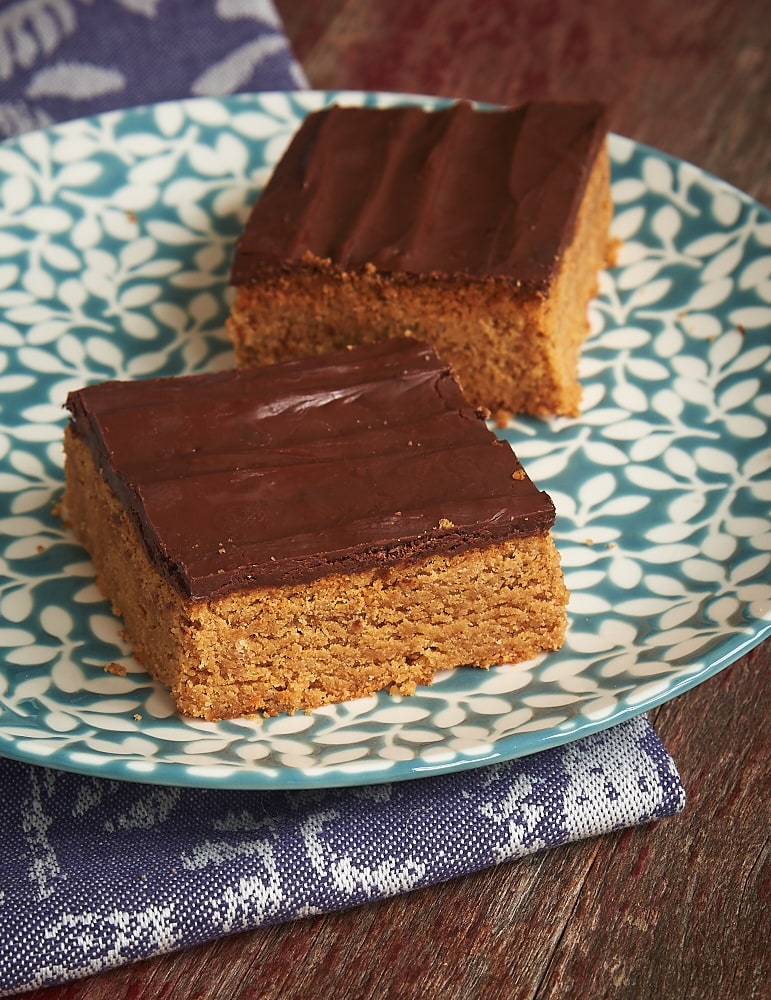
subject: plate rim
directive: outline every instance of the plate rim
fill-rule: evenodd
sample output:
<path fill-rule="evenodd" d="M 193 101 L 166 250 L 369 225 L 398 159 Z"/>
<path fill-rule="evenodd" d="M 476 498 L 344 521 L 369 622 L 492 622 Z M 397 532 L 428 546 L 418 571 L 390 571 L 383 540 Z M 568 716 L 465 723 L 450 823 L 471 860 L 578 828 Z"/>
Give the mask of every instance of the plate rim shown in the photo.
<path fill-rule="evenodd" d="M 262 790 L 287 789 L 313 789 L 376 784 L 421 779 L 448 772 L 474 769 L 493 763 L 524 757 L 589 736 L 667 703 L 716 675 L 766 640 L 771 633 L 771 620 L 755 619 L 744 628 L 730 634 L 710 649 L 704 664 L 692 668 L 663 691 L 637 704 L 625 704 L 600 719 L 582 718 L 581 722 L 566 730 L 555 728 L 503 736 L 485 753 L 452 752 L 451 760 L 433 762 L 416 757 L 407 761 L 371 762 L 369 771 L 361 772 L 359 760 L 346 765 L 301 768 L 261 767 L 259 760 L 240 768 L 226 763 L 217 765 L 152 760 L 144 767 L 145 758 L 80 750 L 68 753 L 65 746 L 50 752 L 19 749 L 17 737 L 4 734 L 0 720 L 0 757 L 84 775 L 164 786 L 209 787 Z M 69 120 L 4 139 L 0 148 L 14 145 L 35 133 L 56 134 L 87 122 L 114 118 L 118 120 L 164 106 L 184 106 L 192 103 L 213 102 L 230 107 L 279 98 L 316 102 L 320 108 L 345 99 L 361 103 L 372 101 L 405 102 L 434 109 L 462 99 L 448 96 L 350 89 L 332 90 L 307 89 L 251 92 L 219 96 L 187 97 L 121 108 Z M 661 160 L 678 169 L 684 167 L 738 197 L 747 206 L 755 207 L 771 221 L 771 211 L 749 194 L 694 163 L 634 139 L 610 131 L 609 139 L 631 144 L 634 150 Z M 503 106 L 474 100 L 475 106 L 492 110 Z"/>

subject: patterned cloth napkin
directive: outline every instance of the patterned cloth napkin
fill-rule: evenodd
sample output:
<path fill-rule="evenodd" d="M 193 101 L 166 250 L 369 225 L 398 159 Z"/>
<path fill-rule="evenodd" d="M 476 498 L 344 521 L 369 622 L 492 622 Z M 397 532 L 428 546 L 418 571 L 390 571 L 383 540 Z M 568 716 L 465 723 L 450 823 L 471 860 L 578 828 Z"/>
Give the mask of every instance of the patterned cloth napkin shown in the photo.
<path fill-rule="evenodd" d="M 0 762 L 3 808 L 0 814 L 0 995 L 75 978 L 243 930 L 355 906 L 419 888 L 558 845 L 675 814 L 684 805 L 683 789 L 672 760 L 645 717 L 637 717 L 596 735 L 516 761 L 426 779 L 346 789 L 282 792 L 227 791 L 138 785 L 59 772 L 12 761 Z"/>
<path fill-rule="evenodd" d="M 59 122 L 109 110 L 193 96 L 219 96 L 237 92 L 298 89 L 308 85 L 303 72 L 294 58 L 271 0 L 0 0 L 0 138 Z"/>
<path fill-rule="evenodd" d="M 263 793 L 158 787 L 80 776 L 8 760 L 0 762 L 0 996 L 67 980 L 244 929 L 345 908 L 414 889 L 570 841 L 673 815 L 684 806 L 684 792 L 672 760 L 643 716 L 600 734 L 522 760 L 429 779 L 349 789 Z M 0 3 L 0 137 L 113 108 L 198 95 L 302 88 L 306 81 L 291 52 L 272 3 L 263 0 L 6 0 Z"/>

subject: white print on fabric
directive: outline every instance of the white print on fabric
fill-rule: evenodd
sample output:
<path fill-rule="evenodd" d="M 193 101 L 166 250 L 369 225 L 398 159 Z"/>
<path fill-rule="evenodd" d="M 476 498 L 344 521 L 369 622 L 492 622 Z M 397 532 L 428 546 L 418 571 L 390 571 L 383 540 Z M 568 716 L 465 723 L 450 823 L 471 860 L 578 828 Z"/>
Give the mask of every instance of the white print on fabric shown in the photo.
<path fill-rule="evenodd" d="M 0 138 L 51 125 L 55 121 L 80 117 L 117 107 L 126 107 L 196 95 L 220 95 L 244 90 L 301 88 L 307 84 L 303 72 L 293 58 L 273 3 L 266 0 L 125 0 L 6 0 L 0 8 Z"/>
<path fill-rule="evenodd" d="M 542 779 L 524 773 L 511 786 L 505 797 L 501 801 L 484 803 L 480 808 L 480 812 L 493 822 L 501 826 L 504 842 L 498 847 L 497 854 L 498 862 L 522 856 L 527 850 L 528 842 L 532 850 L 537 850 L 545 846 L 546 842 L 542 837 L 533 837 L 533 833 L 544 818 L 545 810 L 544 805 L 532 800 L 533 792 Z"/>
<path fill-rule="evenodd" d="M 32 98 L 56 96 L 79 99 L 116 93 L 124 89 L 126 84 L 125 77 L 119 71 L 81 62 L 79 63 L 60 63 L 40 71 L 32 79 L 27 89 L 27 95 Z"/>
<path fill-rule="evenodd" d="M 60 960 L 50 965 L 42 964 L 27 989 L 66 979 L 90 975 L 135 959 L 137 952 L 157 955 L 173 950 L 180 941 L 172 929 L 174 923 L 172 907 L 150 905 L 146 909 L 128 910 L 86 911 L 76 914 L 65 914 L 49 923 L 45 929 L 46 939 L 56 939 Z"/>
<path fill-rule="evenodd" d="M 650 817 L 651 809 L 649 794 L 660 785 L 659 777 L 653 762 L 646 758 L 631 760 L 621 757 L 609 767 L 599 754 L 592 748 L 567 746 L 562 763 L 570 780 L 563 798 L 565 822 L 571 838 L 587 837 L 596 826 L 599 802 L 619 801 L 625 803 L 623 825 L 634 825 Z"/>
<path fill-rule="evenodd" d="M 319 878 L 328 878 L 336 889 L 353 897 L 360 892 L 366 897 L 385 897 L 412 890 L 425 874 L 426 864 L 415 859 L 400 860 L 390 855 L 377 859 L 375 863 L 361 863 L 344 851 L 340 850 L 334 837 L 329 836 L 329 832 L 341 816 L 336 809 L 314 813 L 300 825 L 300 831 L 308 858 Z"/>
<path fill-rule="evenodd" d="M 235 93 L 245 85 L 251 76 L 255 67 L 268 57 L 285 49 L 285 41 L 279 37 L 272 37 L 250 42 L 235 50 L 222 60 L 211 66 L 191 83 L 191 94 L 198 96 L 214 96 Z"/>
<path fill-rule="evenodd" d="M 61 871 L 55 852 L 48 837 L 48 831 L 53 821 L 46 811 L 46 802 L 54 792 L 56 783 L 56 772 L 46 771 L 33 771 L 28 796 L 22 803 L 21 812 L 21 825 L 25 835 L 27 851 L 23 855 L 26 865 L 28 879 L 35 885 L 38 899 L 45 899 L 52 894 L 57 879 L 65 876 Z"/>

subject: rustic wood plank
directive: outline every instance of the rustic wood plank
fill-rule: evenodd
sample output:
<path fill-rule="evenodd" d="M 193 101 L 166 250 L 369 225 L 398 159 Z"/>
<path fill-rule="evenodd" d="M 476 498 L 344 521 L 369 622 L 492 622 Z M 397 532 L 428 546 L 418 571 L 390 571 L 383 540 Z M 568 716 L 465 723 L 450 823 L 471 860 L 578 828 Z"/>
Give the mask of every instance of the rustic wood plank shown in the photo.
<path fill-rule="evenodd" d="M 671 702 L 655 712 L 655 727 L 676 759 L 688 793 L 687 811 L 680 819 L 626 832 L 614 842 L 603 843 L 587 876 L 576 912 L 552 959 L 539 999 L 573 996 L 632 998 L 652 996 L 766 998 L 771 975 L 769 887 L 771 883 L 771 731 L 767 719 L 771 688 L 771 651 L 768 644 L 698 689 Z"/>

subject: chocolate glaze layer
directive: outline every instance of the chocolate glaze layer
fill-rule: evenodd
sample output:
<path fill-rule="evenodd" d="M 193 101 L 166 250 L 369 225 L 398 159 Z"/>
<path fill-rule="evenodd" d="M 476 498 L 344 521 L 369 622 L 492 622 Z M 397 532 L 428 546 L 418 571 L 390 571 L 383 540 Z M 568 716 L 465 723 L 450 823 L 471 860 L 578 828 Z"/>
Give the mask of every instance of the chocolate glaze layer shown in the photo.
<path fill-rule="evenodd" d="M 273 366 L 177 378 L 105 382 L 68 395 L 72 430 L 88 444 L 96 465 L 128 513 L 153 564 L 187 596 L 207 598 L 254 586 L 287 584 L 374 566 L 386 567 L 440 552 L 455 552 L 499 540 L 543 533 L 551 527 L 555 514 L 553 504 L 523 473 L 511 447 L 491 434 L 481 414 L 468 405 L 450 371 L 428 345 L 407 338 Z"/>
<path fill-rule="evenodd" d="M 517 108 L 483 112 L 462 101 L 437 112 L 406 106 L 384 109 L 334 106 L 307 116 L 254 207 L 234 257 L 230 282 L 241 285 L 267 272 L 302 263 L 306 255 L 327 260 L 340 270 L 357 271 L 369 263 L 385 273 L 462 275 L 474 278 L 506 278 L 540 290 L 546 287 L 572 234 L 580 202 L 592 166 L 608 132 L 605 106 L 595 103 L 533 102 Z"/>

